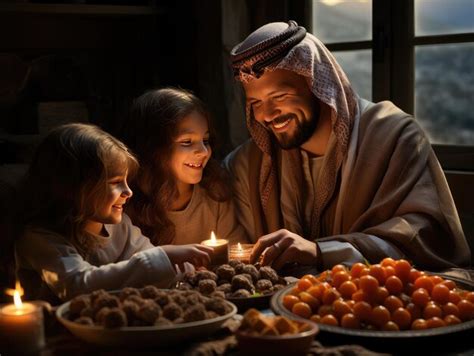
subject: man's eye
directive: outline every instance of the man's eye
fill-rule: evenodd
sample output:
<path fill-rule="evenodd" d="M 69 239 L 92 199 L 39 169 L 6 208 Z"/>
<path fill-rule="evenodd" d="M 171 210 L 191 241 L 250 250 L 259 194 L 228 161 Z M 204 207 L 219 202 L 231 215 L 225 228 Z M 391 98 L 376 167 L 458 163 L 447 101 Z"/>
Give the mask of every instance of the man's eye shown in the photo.
<path fill-rule="evenodd" d="M 282 94 L 280 95 L 274 96 L 274 99 L 278 101 L 284 100 L 286 96 L 286 94 Z"/>
<path fill-rule="evenodd" d="M 257 108 L 261 106 L 261 101 L 253 101 L 255 102 L 251 102 L 250 104 L 253 108 Z"/>

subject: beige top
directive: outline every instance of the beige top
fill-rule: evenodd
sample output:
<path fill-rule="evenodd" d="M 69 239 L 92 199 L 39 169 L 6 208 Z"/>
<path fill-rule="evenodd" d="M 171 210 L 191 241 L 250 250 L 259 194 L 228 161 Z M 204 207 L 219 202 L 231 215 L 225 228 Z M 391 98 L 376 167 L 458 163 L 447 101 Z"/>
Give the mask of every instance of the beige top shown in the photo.
<path fill-rule="evenodd" d="M 192 197 L 185 209 L 180 211 L 172 211 L 168 212 L 168 216 L 175 226 L 175 239 L 172 244 L 179 245 L 197 243 L 210 238 L 211 230 L 215 233 L 217 238 L 222 239 L 228 239 L 231 243 L 242 242 L 247 242 L 247 235 L 240 225 L 239 225 L 235 216 L 233 201 L 218 202 L 210 198 L 204 189 L 198 185 L 195 184 Z"/>
<path fill-rule="evenodd" d="M 83 293 L 89 293 L 98 289 L 114 290 L 129 286 L 142 286 L 148 284 L 153 284 L 163 287 L 169 287 L 176 277 L 176 273 L 167 255 L 162 248 L 153 246 L 148 239 L 142 235 L 140 229 L 132 224 L 128 216 L 124 214 L 121 224 L 105 225 L 109 240 L 104 247 L 97 250 L 85 259 L 79 254 L 77 250 L 64 236 L 48 230 L 37 228 L 28 229 L 16 244 L 15 248 L 20 280 L 27 294 L 28 299 L 41 299 L 50 301 L 67 300 Z"/>

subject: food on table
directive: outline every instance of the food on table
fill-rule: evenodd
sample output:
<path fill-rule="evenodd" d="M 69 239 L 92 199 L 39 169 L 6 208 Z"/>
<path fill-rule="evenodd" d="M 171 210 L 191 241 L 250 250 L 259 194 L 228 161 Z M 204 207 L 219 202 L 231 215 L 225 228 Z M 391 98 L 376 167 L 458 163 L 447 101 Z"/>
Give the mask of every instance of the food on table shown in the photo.
<path fill-rule="evenodd" d="M 116 328 L 130 326 L 161 326 L 177 324 L 214 318 L 220 315 L 225 315 L 231 311 L 230 305 L 222 298 L 215 296 L 211 298 L 193 290 L 184 291 L 176 290 L 162 290 L 151 285 L 140 289 L 128 287 L 123 289 L 116 295 L 111 294 L 103 290 L 94 291 L 90 294 L 77 296 L 70 301 L 68 319 L 77 323 L 85 325 L 97 325 L 106 328 Z M 215 287 L 215 281 L 206 279 L 213 282 Z M 200 282 L 207 280 L 203 278 Z"/>
<path fill-rule="evenodd" d="M 212 297 L 241 298 L 248 298 L 253 296 L 266 295 L 271 294 L 287 285 L 286 280 L 278 275 L 274 269 L 268 266 L 259 268 L 250 264 L 245 264 L 236 260 L 230 260 L 228 264 L 224 264 L 217 267 L 213 272 L 203 268 L 193 272 L 185 273 L 183 280 L 178 284 L 178 289 L 183 290 L 188 290 L 195 289 L 205 295 Z"/>
<path fill-rule="evenodd" d="M 318 323 L 354 329 L 383 330 L 416 330 L 439 327 L 457 324 L 474 319 L 474 292 L 461 289 L 453 281 L 415 269 L 408 261 L 385 258 L 381 263 L 369 266 L 357 262 L 349 269 L 342 265 L 337 265 L 318 276 L 309 275 L 303 276 L 289 293 L 283 296 L 282 302 L 285 308 L 297 315 Z"/>
<path fill-rule="evenodd" d="M 280 335 L 295 334 L 309 330 L 310 326 L 306 323 L 288 319 L 288 318 L 281 316 L 266 316 L 257 310 L 252 308 L 245 313 L 239 329 L 240 332 L 244 332 L 248 334 L 260 336 L 268 335 L 275 336 Z"/>

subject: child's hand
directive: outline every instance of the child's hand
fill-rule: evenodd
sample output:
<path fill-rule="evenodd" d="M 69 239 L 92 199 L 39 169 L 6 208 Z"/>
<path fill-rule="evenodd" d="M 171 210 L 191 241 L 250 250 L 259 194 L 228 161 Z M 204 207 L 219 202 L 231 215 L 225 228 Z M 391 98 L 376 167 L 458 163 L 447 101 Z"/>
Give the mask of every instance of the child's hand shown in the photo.
<path fill-rule="evenodd" d="M 168 256 L 168 257 L 173 265 L 177 264 L 180 268 L 180 269 L 184 270 L 184 262 L 192 263 L 196 267 L 209 265 L 210 261 L 210 255 L 213 251 L 212 247 L 206 246 L 199 244 L 190 244 L 186 245 L 167 245 L 161 246 Z"/>

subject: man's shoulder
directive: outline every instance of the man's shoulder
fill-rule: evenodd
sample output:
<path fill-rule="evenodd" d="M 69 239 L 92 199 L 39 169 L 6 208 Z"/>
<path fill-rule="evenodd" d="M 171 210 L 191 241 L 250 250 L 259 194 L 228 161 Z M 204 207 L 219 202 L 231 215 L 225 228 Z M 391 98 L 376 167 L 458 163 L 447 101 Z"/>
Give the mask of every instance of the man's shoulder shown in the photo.
<path fill-rule="evenodd" d="M 360 121 L 360 128 L 361 132 L 369 132 L 373 134 L 376 132 L 384 133 L 382 132 L 399 129 L 403 130 L 404 127 L 416 125 L 413 116 L 403 111 L 390 101 L 383 101 L 376 103 L 368 103 L 362 111 Z"/>
<path fill-rule="evenodd" d="M 225 168 L 234 175 L 238 171 L 245 170 L 249 169 L 248 168 L 250 156 L 259 150 L 258 149 L 255 143 L 252 139 L 249 139 L 237 147 L 231 152 L 227 155 L 223 162 Z"/>

